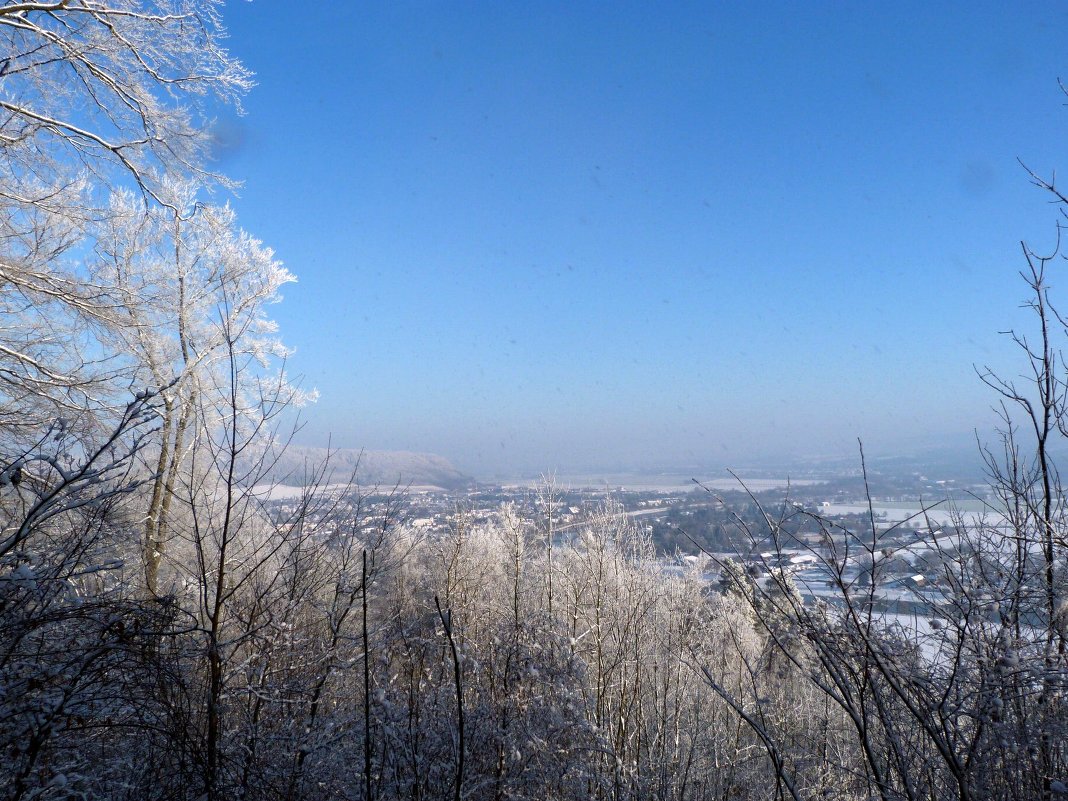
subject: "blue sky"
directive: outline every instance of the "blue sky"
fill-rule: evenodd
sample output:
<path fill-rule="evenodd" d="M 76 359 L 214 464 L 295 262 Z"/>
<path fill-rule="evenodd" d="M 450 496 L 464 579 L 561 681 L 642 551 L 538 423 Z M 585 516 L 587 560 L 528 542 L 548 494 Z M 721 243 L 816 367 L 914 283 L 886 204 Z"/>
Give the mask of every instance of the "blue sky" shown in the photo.
<path fill-rule="evenodd" d="M 231 48 L 258 76 L 243 118 L 221 118 L 219 167 L 246 183 L 235 203 L 243 226 L 270 245 L 300 279 L 274 311 L 288 344 L 298 348 L 291 367 L 322 393 L 299 438 L 309 444 L 435 451 L 482 477 L 527 471 L 701 464 L 712 468 L 796 455 L 849 452 L 859 435 L 871 451 L 886 453 L 966 440 L 974 428 L 992 424 L 991 397 L 974 376 L 973 364 L 989 363 L 1010 373 L 1018 363 L 998 330 L 1022 324 L 1019 240 L 1051 245 L 1057 213 L 1016 162 L 1018 156 L 1042 174 L 1068 164 L 1068 110 L 1056 80 L 1068 74 L 1062 48 L 1068 10 L 1055 4 L 724 4 L 484 3 L 298 4 L 259 0 L 226 6 Z"/>

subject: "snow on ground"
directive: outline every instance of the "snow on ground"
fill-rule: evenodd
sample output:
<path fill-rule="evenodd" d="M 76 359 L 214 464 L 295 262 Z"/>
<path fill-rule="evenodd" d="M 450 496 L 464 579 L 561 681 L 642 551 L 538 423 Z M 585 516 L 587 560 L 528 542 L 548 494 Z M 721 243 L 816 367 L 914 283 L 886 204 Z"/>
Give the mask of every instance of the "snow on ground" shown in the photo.
<path fill-rule="evenodd" d="M 926 516 L 932 524 L 940 526 L 950 525 L 960 520 L 970 526 L 982 521 L 992 526 L 1004 519 L 977 501 L 950 501 L 939 504 L 927 509 Z M 897 502 L 891 503 L 873 502 L 872 508 L 878 519 L 883 522 L 890 523 L 899 522 L 910 519 L 917 523 L 924 522 L 923 508 L 919 503 L 911 504 Z M 832 504 L 822 505 L 816 510 L 822 517 L 831 517 L 849 515 L 867 515 L 869 511 L 867 504 Z"/>

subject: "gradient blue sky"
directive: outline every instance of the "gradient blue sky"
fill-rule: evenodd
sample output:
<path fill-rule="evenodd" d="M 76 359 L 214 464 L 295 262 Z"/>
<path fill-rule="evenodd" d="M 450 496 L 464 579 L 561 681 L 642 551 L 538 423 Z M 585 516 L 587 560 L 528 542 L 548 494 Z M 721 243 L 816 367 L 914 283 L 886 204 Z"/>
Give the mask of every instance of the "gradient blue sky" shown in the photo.
<path fill-rule="evenodd" d="M 1022 323 L 1019 240 L 1051 245 L 1057 213 L 1016 162 L 1017 156 L 1042 173 L 1068 164 L 1068 110 L 1056 79 L 1068 75 L 1068 9 L 1060 4 L 667 3 L 295 3 L 260 0 L 226 6 L 231 49 L 258 74 L 244 117 L 219 120 L 219 167 L 246 183 L 235 203 L 244 226 L 271 246 L 300 280 L 274 310 L 288 344 L 298 348 L 291 367 L 323 396 L 307 413 L 304 443 L 439 452 L 480 477 L 532 470 L 743 464 L 770 456 L 850 452 L 858 435 L 878 454 L 967 439 L 973 429 L 991 424 L 991 396 L 976 379 L 972 365 L 986 362 L 1010 372 L 1018 361 L 997 331 Z"/>

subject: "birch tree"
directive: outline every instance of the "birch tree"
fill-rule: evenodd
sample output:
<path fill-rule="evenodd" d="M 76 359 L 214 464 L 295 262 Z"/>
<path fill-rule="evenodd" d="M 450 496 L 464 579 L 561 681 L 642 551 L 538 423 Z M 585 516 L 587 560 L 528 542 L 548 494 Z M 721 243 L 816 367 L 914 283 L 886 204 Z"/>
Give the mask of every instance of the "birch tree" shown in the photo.
<path fill-rule="evenodd" d="M 189 452 L 203 432 L 229 413 L 231 389 L 217 374 L 235 359 L 252 359 L 239 373 L 238 400 L 250 422 L 256 418 L 259 403 L 286 405 L 307 399 L 276 370 L 288 354 L 266 312 L 269 305 L 280 300 L 279 289 L 296 278 L 274 258 L 271 250 L 237 227 L 234 212 L 227 206 L 195 206 L 195 185 L 166 186 L 168 205 L 146 209 L 131 192 L 115 194 L 90 267 L 91 280 L 109 302 L 110 316 L 99 324 L 101 333 L 129 365 L 131 383 L 152 387 L 161 398 L 161 426 L 152 471 L 154 475 L 145 526 L 146 585 L 155 593 L 176 484 Z M 174 207 L 189 211 L 176 215 Z"/>

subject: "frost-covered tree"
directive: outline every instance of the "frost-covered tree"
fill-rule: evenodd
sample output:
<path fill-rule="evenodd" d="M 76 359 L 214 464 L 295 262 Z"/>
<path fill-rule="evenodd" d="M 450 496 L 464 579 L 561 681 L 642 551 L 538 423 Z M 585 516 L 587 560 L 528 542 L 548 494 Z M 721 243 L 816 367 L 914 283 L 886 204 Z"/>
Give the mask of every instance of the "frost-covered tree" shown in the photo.
<path fill-rule="evenodd" d="M 728 584 L 734 597 L 748 606 L 764 643 L 759 660 L 742 659 L 751 686 L 736 695 L 709 675 L 708 681 L 761 742 L 774 768 L 778 794 L 804 799 L 817 789 L 835 787 L 841 797 L 896 799 L 950 798 L 973 799 L 1054 798 L 1065 771 L 1065 677 L 1068 666 L 1057 650 L 1059 619 L 1049 616 L 1042 545 L 1047 529 L 1040 516 L 1014 517 L 1011 504 L 978 522 L 963 520 L 921 540 L 932 553 L 928 563 L 939 566 L 932 582 L 914 597 L 925 619 L 903 625 L 879 609 L 885 590 L 895 591 L 879 564 L 886 559 L 885 537 L 899 524 L 880 525 L 872 512 L 868 530 L 853 531 L 784 502 L 782 515 L 765 512 L 775 544 L 786 515 L 807 517 L 821 533 L 825 548 L 813 551 L 830 577 L 831 603 L 807 600 L 788 572 L 777 567 L 781 554 L 769 553 L 765 580 L 746 582 L 728 560 L 723 568 L 735 576 Z M 1001 484 L 1001 497 L 1025 503 L 1008 484 Z"/>
<path fill-rule="evenodd" d="M 88 268 L 91 280 L 112 311 L 106 321 L 98 321 L 100 337 L 112 343 L 116 360 L 125 363 L 131 384 L 152 387 L 161 398 L 161 427 L 151 469 L 154 475 L 145 526 L 146 583 L 150 592 L 155 592 L 176 485 L 189 453 L 208 429 L 226 417 L 235 401 L 252 421 L 263 404 L 283 405 L 302 401 L 306 397 L 290 384 L 277 366 L 288 354 L 267 314 L 267 307 L 280 299 L 279 288 L 295 279 L 273 256 L 271 251 L 239 228 L 230 207 L 196 206 L 194 185 L 165 185 L 168 205 L 145 208 L 140 199 L 128 192 L 113 195 Z M 226 377 L 229 365 L 251 356 L 252 362 L 236 374 L 241 384 L 232 390 Z M 186 210 L 188 214 L 175 214 L 174 208 Z"/>
<path fill-rule="evenodd" d="M 71 424 L 90 429 L 106 411 L 122 410 L 126 398 L 114 398 L 115 354 L 90 335 L 95 322 L 114 322 L 114 309 L 86 274 L 85 260 L 113 189 L 124 185 L 138 190 L 146 205 L 170 203 L 175 214 L 189 211 L 166 199 L 167 181 L 194 178 L 207 183 L 226 182 L 205 169 L 212 140 L 207 120 L 218 103 L 236 104 L 250 85 L 250 75 L 224 50 L 218 3 L 211 0 L 64 0 L 57 2 L 4 1 L 0 6 L 0 316 L 0 417 L 1 433 L 31 440 L 36 432 L 62 416 Z M 116 416 L 112 413 L 102 428 L 109 429 Z"/>
<path fill-rule="evenodd" d="M 158 668 L 154 655 L 173 622 L 173 610 L 160 604 L 145 604 L 133 597 L 127 559 L 137 562 L 136 534 L 129 524 L 126 503 L 139 484 L 131 472 L 138 452 L 153 434 L 156 398 L 147 393 L 131 402 L 109 436 L 91 441 L 57 423 L 24 458 L 0 473 L 0 739 L 5 778 L 0 798 L 93 796 L 108 782 L 135 781 L 125 773 L 126 760 L 139 752 L 130 736 L 163 724 L 165 716 L 155 700 Z"/>
<path fill-rule="evenodd" d="M 219 0 L 58 0 L 54 2 L 23 2 L 7 0 L 0 6 L 0 112 L 0 150 L 4 180 L 0 182 L 0 197 L 17 209 L 78 210 L 84 205 L 72 191 L 132 178 L 144 192 L 157 196 L 163 179 L 175 175 L 213 177 L 205 167 L 212 143 L 208 123 L 214 102 L 236 104 L 251 85 L 250 73 L 224 50 Z"/>

